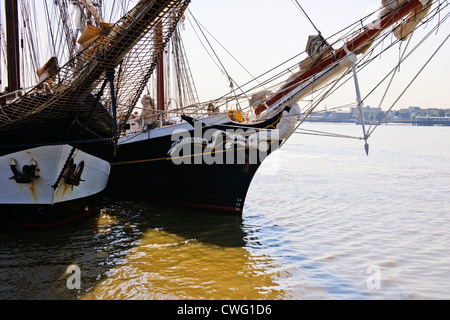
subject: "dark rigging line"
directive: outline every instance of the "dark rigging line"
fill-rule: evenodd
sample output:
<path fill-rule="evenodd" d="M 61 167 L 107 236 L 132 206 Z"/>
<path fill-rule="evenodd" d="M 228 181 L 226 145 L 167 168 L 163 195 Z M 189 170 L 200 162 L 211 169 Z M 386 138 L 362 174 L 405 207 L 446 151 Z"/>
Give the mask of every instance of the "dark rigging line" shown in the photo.
<path fill-rule="evenodd" d="M 203 30 L 199 24 L 199 23 L 195 17 L 191 14 L 192 17 L 197 26 L 204 38 L 210 48 L 217 60 L 220 65 L 222 70 L 228 78 L 229 82 L 230 80 L 230 85 L 234 85 L 235 82 L 234 81 L 229 74 L 222 62 L 213 48 L 213 47 L 208 39 L 204 33 Z M 188 8 L 189 14 L 190 12 Z"/>
<path fill-rule="evenodd" d="M 194 19 L 198 25 L 200 27 L 206 31 L 215 41 L 231 58 L 244 70 L 250 75 L 250 77 L 257 81 L 258 81 L 255 76 L 250 73 L 245 67 L 218 41 L 203 25 L 195 18 L 189 9 L 188 10 L 190 14 Z"/>
<path fill-rule="evenodd" d="M 419 76 L 432 60 L 450 37 L 450 34 L 449 34 L 434 52 L 431 56 L 417 73 L 414 78 L 410 81 L 406 87 L 399 96 L 394 102 L 388 110 L 388 112 L 393 109 L 393 108 L 397 103 L 403 96 L 410 87 Z M 386 117 L 387 113 L 385 113 L 385 114 L 379 121 L 375 127 L 369 132 L 368 133 L 368 138 L 371 135 L 384 119 Z"/>
<path fill-rule="evenodd" d="M 320 36 L 321 34 L 321 32 L 315 25 L 308 15 L 302 7 L 297 0 L 291 0 L 295 2 L 301 11 L 311 24 L 318 33 Z"/>

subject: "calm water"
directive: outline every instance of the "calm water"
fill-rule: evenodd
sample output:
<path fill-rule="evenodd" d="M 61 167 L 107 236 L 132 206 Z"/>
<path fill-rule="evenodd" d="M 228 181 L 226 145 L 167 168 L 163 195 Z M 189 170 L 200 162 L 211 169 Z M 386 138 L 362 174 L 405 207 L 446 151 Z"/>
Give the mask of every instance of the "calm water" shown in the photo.
<path fill-rule="evenodd" d="M 243 216 L 239 217 L 126 202 L 106 202 L 100 215 L 62 229 L 45 232 L 22 232 L 0 229 L 0 299 L 450 299 L 450 128 L 397 126 L 384 126 L 377 129 L 372 139 L 370 157 L 365 156 L 362 141 L 296 134 L 265 162 L 252 183 Z M 305 124 L 306 128 L 360 136 L 361 127 L 350 125 Z M 68 289 L 66 269 L 71 265 L 79 266 L 82 289 Z"/>

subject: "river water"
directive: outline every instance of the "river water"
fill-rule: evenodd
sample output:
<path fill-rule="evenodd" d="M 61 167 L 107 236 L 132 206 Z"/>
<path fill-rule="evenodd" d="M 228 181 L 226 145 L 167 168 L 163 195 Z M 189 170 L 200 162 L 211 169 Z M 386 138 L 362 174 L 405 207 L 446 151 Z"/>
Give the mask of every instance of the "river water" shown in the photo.
<path fill-rule="evenodd" d="M 0 299 L 298 299 L 450 299 L 450 127 L 420 127 L 387 125 L 378 127 L 370 141 L 370 156 L 366 157 L 362 141 L 300 134 L 294 134 L 281 150 L 271 155 L 259 170 L 251 186 L 242 217 L 130 202 L 105 201 L 101 214 L 60 229 L 43 232 L 34 231 L 0 230 Z M 303 128 L 349 135 L 360 135 L 361 128 L 355 125 L 307 124 Z M 78 275 L 78 283 L 73 281 L 73 275 Z"/>

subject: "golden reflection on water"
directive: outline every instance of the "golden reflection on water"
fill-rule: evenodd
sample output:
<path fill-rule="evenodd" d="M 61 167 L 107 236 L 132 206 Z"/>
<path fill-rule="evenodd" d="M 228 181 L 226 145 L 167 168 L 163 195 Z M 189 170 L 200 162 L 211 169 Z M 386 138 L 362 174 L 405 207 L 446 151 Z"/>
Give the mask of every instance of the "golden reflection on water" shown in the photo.
<path fill-rule="evenodd" d="M 270 270 L 272 261 L 268 257 L 254 255 L 243 246 L 229 246 L 205 242 L 200 239 L 207 228 L 198 233 L 199 237 L 188 237 L 166 231 L 161 228 L 149 228 L 116 266 L 108 270 L 105 276 L 80 298 L 85 299 L 205 299 L 209 300 L 232 299 L 278 299 L 282 297 L 283 293 L 273 281 Z M 120 222 L 113 217 L 103 213 L 98 220 L 98 233 L 107 233 L 111 230 L 110 226 Z"/>
<path fill-rule="evenodd" d="M 105 209 L 101 209 L 100 211 L 100 215 L 99 216 L 96 224 L 97 228 L 96 232 L 99 234 L 106 234 L 110 232 L 111 232 L 111 228 L 112 226 L 120 224 L 120 219 L 112 215 L 109 215 Z"/>
<path fill-rule="evenodd" d="M 135 248 L 133 248 L 122 264 L 109 271 L 108 277 L 92 289 L 83 299 L 275 299 L 281 293 L 271 289 L 275 285 L 267 271 L 270 266 L 270 261 L 266 261 L 263 257 L 253 257 L 245 248 L 226 248 L 215 245 L 201 243 L 195 240 L 185 239 L 179 236 L 156 230 L 149 230 L 145 236 Z"/>

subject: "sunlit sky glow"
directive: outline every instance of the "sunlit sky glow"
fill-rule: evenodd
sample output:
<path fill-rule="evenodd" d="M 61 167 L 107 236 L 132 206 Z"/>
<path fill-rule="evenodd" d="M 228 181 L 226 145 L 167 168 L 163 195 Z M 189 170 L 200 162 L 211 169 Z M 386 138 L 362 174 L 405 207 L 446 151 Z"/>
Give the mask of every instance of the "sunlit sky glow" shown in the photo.
<path fill-rule="evenodd" d="M 196 18 L 252 75 L 257 76 L 303 51 L 305 47 L 308 36 L 317 33 L 312 26 L 296 6 L 293 0 L 229 0 L 225 1 L 209 0 L 192 0 L 189 9 Z M 398 109 L 411 106 L 419 106 L 423 108 L 450 108 L 450 95 L 449 84 L 450 64 L 448 60 L 450 53 L 450 41 L 448 41 L 393 109 Z M 330 36 L 377 9 L 382 3 L 378 0 L 342 1 L 324 0 L 317 1 L 303 0 L 299 2 L 317 27 L 325 37 Z M 227 77 L 219 70 L 206 53 L 191 28 L 190 23 L 186 22 L 186 29 L 183 35 L 186 49 L 201 100 L 213 99 L 221 96 L 229 90 Z M 450 29 L 449 20 L 439 28 L 438 34 L 433 36 L 407 61 L 402 65 L 385 101 L 381 106 L 383 110 L 387 110 L 449 33 Z M 359 73 L 359 78 L 362 94 L 368 93 L 391 68 L 398 62 L 399 56 L 405 45 L 398 45 L 372 63 L 370 67 Z M 244 83 L 250 79 L 249 75 L 222 50 L 218 44 L 212 41 L 223 59 L 228 72 L 237 83 Z M 325 102 L 329 108 L 355 102 L 355 92 L 353 84 L 349 83 Z M 410 46 L 422 38 L 437 23 L 434 21 L 427 26 L 422 27 L 416 32 Z M 385 89 L 369 98 L 364 104 L 378 107 Z"/>

